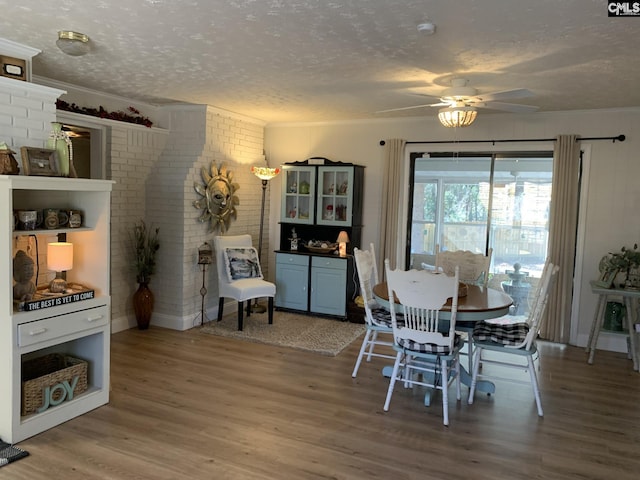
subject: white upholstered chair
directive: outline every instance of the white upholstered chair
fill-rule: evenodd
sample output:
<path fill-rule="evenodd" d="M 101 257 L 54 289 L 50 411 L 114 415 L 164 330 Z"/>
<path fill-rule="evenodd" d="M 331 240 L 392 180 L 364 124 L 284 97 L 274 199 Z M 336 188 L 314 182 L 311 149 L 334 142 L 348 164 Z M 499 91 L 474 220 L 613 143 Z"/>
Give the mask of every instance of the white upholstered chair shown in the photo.
<path fill-rule="evenodd" d="M 268 297 L 268 323 L 273 324 L 274 297 L 276 292 L 276 285 L 264 280 L 262 276 L 259 259 L 256 250 L 252 247 L 251 235 L 238 235 L 236 236 L 214 236 L 217 268 L 219 300 L 218 321 L 222 319 L 225 298 L 231 298 L 238 301 L 238 330 L 243 330 L 243 312 L 246 301 L 246 310 L 247 318 L 251 313 L 251 299 Z"/>
<path fill-rule="evenodd" d="M 458 266 L 460 274 L 459 277 L 461 282 L 474 284 L 482 286 L 487 286 L 493 249 L 489 248 L 487 256 L 481 253 L 476 253 L 466 250 L 444 251 L 440 249 L 440 245 L 436 245 L 435 256 L 436 270 L 440 269 L 449 275 L 453 275 L 455 267 Z"/>
<path fill-rule="evenodd" d="M 366 330 L 363 340 L 352 374 L 355 379 L 363 358 L 366 354 L 366 362 L 370 361 L 372 357 L 380 357 L 394 360 L 395 356 L 391 350 L 393 343 L 390 312 L 376 303 L 372 289 L 379 281 L 374 246 L 372 242 L 368 251 L 354 248 L 354 257 L 359 280 L 360 292 L 364 303 Z M 381 349 L 386 349 L 389 353 L 380 353 Z M 381 347 L 376 351 L 376 347 Z"/>
<path fill-rule="evenodd" d="M 456 387 L 456 399 L 461 400 L 459 353 L 462 341 L 455 329 L 457 310 L 459 281 L 457 268 L 453 277 L 440 273 L 434 273 L 423 270 L 391 270 L 387 258 L 385 264 L 389 298 L 398 300 L 403 310 L 403 324 L 399 324 L 395 309 L 391 309 L 392 326 L 394 341 L 394 349 L 397 353 L 383 410 L 388 411 L 395 384 L 398 380 L 407 388 L 417 384 L 442 391 L 443 424 L 449 425 L 448 404 L 448 388 L 455 379 Z M 452 298 L 451 317 L 449 321 L 440 320 L 440 309 Z"/>
<path fill-rule="evenodd" d="M 475 347 L 471 387 L 470 389 L 468 403 L 473 404 L 475 390 L 478 379 L 483 378 L 492 378 L 514 383 L 531 383 L 539 416 L 543 417 L 543 412 L 534 359 L 537 354 L 536 339 L 540 329 L 540 322 L 546 307 L 548 297 L 558 271 L 559 267 L 547 262 L 543 270 L 533 301 L 529 316 L 526 322 L 511 324 L 499 324 L 479 321 L 473 331 L 473 339 Z M 494 373 L 496 367 L 502 367 L 521 370 L 529 373 L 529 382 L 513 377 L 500 377 Z M 498 351 L 499 355 L 492 356 L 488 353 L 483 356 L 484 351 L 493 353 Z M 486 364 L 490 367 L 482 369 L 482 374 L 479 369 Z"/>

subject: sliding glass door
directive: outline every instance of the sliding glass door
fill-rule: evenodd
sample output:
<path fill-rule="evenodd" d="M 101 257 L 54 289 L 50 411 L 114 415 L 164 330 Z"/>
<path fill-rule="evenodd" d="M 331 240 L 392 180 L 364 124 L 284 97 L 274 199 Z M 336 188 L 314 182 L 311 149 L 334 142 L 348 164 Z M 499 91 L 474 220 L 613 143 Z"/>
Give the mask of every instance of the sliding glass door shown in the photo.
<path fill-rule="evenodd" d="M 547 252 L 549 211 L 552 175 L 552 152 L 517 153 L 413 154 L 411 160 L 410 186 L 411 190 L 408 228 L 407 267 L 426 268 L 433 265 L 436 243 L 444 250 L 466 250 L 485 253 L 493 247 L 492 274 L 507 274 L 518 263 L 522 271 L 534 277 L 539 277 Z"/>

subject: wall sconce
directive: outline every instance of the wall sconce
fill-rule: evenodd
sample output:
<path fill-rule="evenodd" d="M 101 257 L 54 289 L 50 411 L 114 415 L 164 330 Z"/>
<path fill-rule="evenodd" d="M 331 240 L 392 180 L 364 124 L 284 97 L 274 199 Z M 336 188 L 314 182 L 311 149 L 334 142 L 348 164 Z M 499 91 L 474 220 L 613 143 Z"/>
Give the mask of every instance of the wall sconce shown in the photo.
<path fill-rule="evenodd" d="M 58 31 L 58 39 L 56 42 L 57 47 L 66 54 L 72 56 L 80 56 L 84 55 L 90 51 L 89 38 L 87 35 L 72 31 Z"/>
<path fill-rule="evenodd" d="M 66 242 L 52 242 L 47 245 L 47 268 L 56 272 L 56 277 L 50 282 L 49 289 L 51 293 L 63 293 L 66 289 L 67 284 L 65 279 L 63 273 L 73 268 L 73 244 Z"/>
<path fill-rule="evenodd" d="M 349 243 L 350 241 L 348 234 L 346 231 L 341 231 L 338 236 L 337 241 L 339 245 L 339 256 L 342 257 L 346 257 L 346 243 Z"/>

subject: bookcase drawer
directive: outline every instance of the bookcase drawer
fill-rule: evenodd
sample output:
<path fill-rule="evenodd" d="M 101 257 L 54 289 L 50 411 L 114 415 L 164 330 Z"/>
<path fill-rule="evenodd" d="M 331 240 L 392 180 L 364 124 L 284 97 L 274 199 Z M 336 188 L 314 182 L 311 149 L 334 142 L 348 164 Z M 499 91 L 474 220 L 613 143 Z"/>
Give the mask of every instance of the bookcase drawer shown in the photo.
<path fill-rule="evenodd" d="M 22 347 L 43 342 L 70 334 L 79 332 L 91 329 L 108 324 L 109 318 L 108 308 L 106 305 L 98 307 L 87 309 L 60 316 L 52 317 L 41 320 L 18 325 L 18 346 Z"/>

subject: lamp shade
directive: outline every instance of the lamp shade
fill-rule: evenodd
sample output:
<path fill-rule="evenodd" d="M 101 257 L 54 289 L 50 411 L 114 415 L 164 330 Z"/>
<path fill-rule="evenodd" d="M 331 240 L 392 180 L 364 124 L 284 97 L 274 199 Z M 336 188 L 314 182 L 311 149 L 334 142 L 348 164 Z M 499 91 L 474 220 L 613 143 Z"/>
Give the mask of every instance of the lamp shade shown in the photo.
<path fill-rule="evenodd" d="M 346 231 L 341 231 L 338 236 L 337 241 L 339 243 L 349 243 L 350 241 L 348 234 Z"/>
<path fill-rule="evenodd" d="M 280 173 L 280 168 L 261 167 L 253 166 L 250 171 L 255 174 L 259 178 L 262 180 L 270 180 L 276 176 Z"/>
<path fill-rule="evenodd" d="M 443 126 L 452 128 L 457 127 L 463 127 L 471 125 L 475 120 L 477 116 L 477 110 L 473 107 L 459 106 L 453 107 L 443 108 L 439 110 L 438 116 L 439 120 Z"/>
<path fill-rule="evenodd" d="M 50 242 L 47 247 L 47 268 L 52 271 L 61 272 L 69 270 L 73 268 L 73 244 L 66 242 Z"/>
<path fill-rule="evenodd" d="M 340 231 L 340 232 L 338 236 L 337 241 L 339 245 L 339 256 L 341 257 L 345 257 L 346 255 L 346 243 L 349 243 L 350 241 L 348 234 L 346 231 Z"/>

